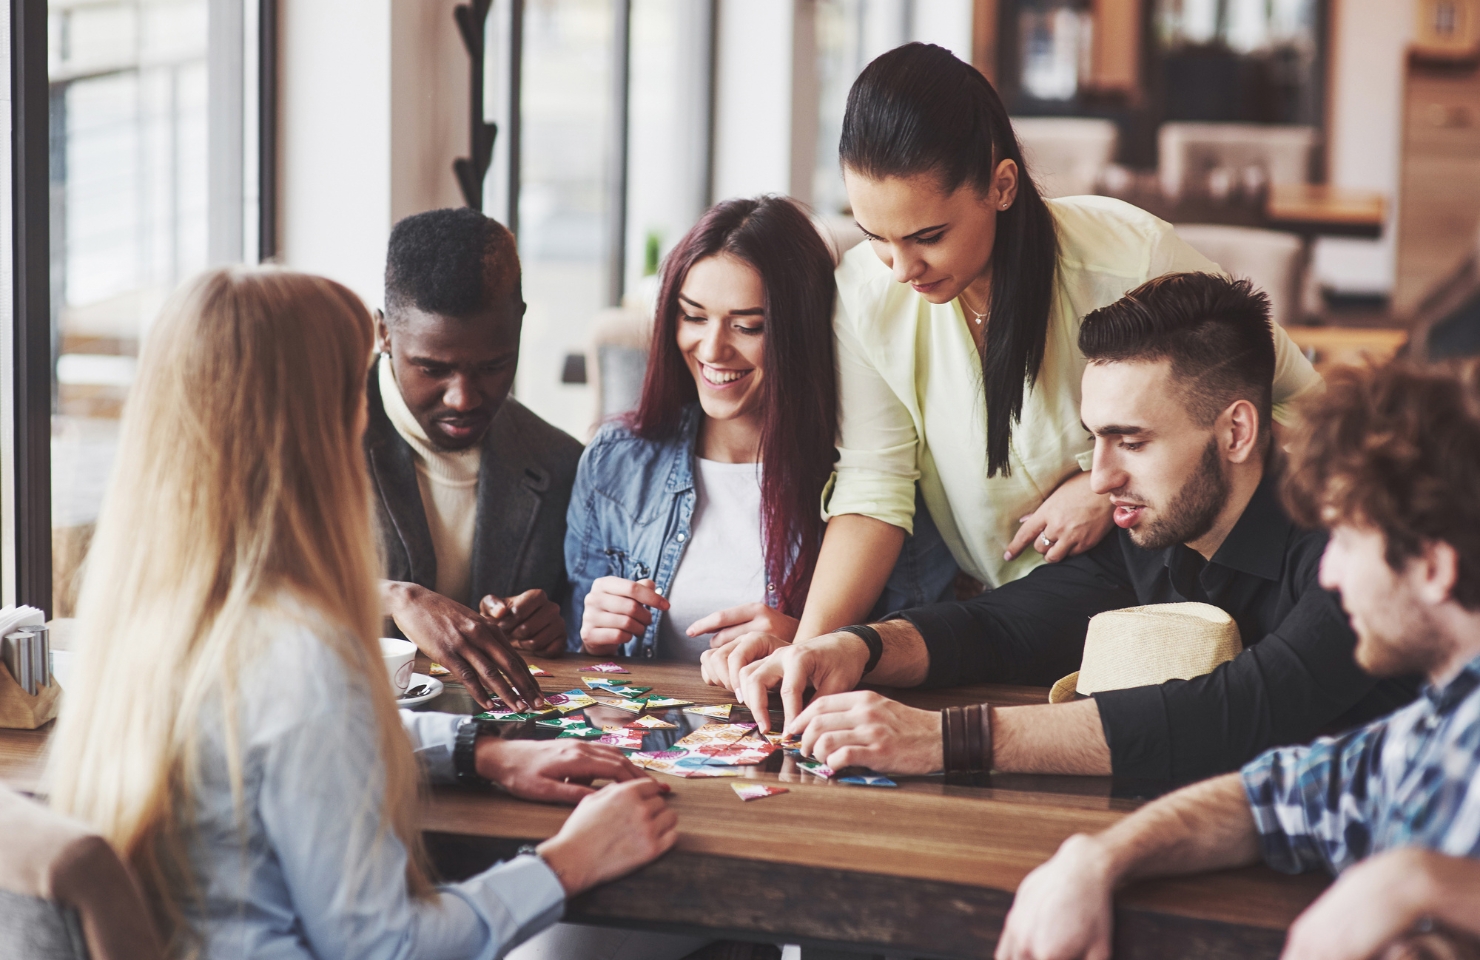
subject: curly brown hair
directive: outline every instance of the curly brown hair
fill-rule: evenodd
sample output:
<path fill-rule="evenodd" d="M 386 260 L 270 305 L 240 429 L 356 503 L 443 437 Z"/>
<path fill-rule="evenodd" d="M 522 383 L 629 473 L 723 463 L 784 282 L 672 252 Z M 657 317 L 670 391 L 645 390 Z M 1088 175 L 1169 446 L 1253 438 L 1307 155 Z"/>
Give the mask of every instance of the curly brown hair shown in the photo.
<path fill-rule="evenodd" d="M 1294 440 L 1284 483 L 1285 502 L 1293 519 L 1309 527 L 1353 523 L 1374 527 L 1384 536 L 1386 561 L 1399 571 L 1429 543 L 1447 542 L 1458 554 L 1458 576 L 1452 595 L 1464 609 L 1480 609 L 1480 360 L 1428 365 L 1399 360 L 1377 368 L 1343 367 L 1327 372 L 1327 391 L 1304 405 L 1303 422 Z"/>

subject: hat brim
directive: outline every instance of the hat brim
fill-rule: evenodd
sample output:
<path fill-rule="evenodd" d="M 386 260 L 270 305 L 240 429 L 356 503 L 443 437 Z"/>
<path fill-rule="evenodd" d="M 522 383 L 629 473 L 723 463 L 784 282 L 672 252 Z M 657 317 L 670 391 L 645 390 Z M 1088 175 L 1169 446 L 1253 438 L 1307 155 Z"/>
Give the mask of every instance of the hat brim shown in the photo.
<path fill-rule="evenodd" d="M 1059 703 L 1073 700 L 1077 695 L 1077 684 L 1079 676 L 1079 671 L 1075 671 L 1057 681 L 1051 688 L 1048 699 L 1050 703 Z"/>

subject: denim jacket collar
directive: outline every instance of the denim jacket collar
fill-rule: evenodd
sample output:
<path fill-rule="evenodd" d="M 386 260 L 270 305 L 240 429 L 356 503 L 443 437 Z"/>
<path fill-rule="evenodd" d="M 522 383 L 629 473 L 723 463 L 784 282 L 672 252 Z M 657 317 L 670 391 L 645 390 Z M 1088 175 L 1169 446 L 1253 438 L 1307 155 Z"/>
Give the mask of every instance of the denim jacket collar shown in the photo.
<path fill-rule="evenodd" d="M 697 401 L 686 405 L 681 413 L 677 441 L 674 446 L 676 455 L 672 464 L 666 484 L 666 489 L 671 494 L 694 490 L 694 459 L 697 455 L 697 435 L 704 419 L 702 408 Z"/>

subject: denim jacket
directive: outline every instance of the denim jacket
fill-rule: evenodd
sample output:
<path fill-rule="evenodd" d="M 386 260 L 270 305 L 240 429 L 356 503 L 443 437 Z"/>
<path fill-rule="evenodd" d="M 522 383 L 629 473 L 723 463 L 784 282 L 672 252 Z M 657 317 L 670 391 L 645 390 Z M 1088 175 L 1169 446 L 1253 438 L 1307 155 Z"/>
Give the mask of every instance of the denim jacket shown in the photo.
<path fill-rule="evenodd" d="M 578 467 L 567 516 L 565 562 L 571 585 L 569 614 L 566 618 L 569 650 L 579 651 L 585 599 L 596 579 L 609 575 L 631 580 L 653 579 L 659 593 L 666 596 L 688 541 L 696 499 L 694 463 L 698 433 L 704 417 L 701 408 L 695 403 L 685 406 L 676 435 L 661 441 L 642 440 L 618 420 L 605 424 L 586 448 Z M 877 614 L 946 599 L 958 569 L 939 533 L 920 503 L 913 536 L 909 537 L 876 609 Z M 649 659 L 656 656 L 658 629 L 664 612 L 653 609 L 653 621 L 643 635 L 622 647 L 622 655 Z M 767 584 L 767 604 L 776 606 L 775 584 Z"/>

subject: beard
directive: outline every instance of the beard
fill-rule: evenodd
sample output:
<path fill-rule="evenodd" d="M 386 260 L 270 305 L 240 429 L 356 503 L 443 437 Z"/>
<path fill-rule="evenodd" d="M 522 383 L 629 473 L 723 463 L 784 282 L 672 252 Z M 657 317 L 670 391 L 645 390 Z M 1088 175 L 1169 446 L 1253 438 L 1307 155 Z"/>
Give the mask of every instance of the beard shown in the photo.
<path fill-rule="evenodd" d="M 1185 482 L 1165 510 L 1142 529 L 1139 525 L 1128 530 L 1132 542 L 1143 549 L 1157 550 L 1197 540 L 1210 531 L 1229 498 L 1229 483 L 1224 471 L 1217 440 L 1213 437 L 1206 446 L 1196 473 Z"/>
<path fill-rule="evenodd" d="M 1375 677 L 1389 677 L 1419 674 L 1431 676 L 1452 658 L 1455 646 L 1434 623 L 1420 611 L 1409 608 L 1405 614 L 1388 607 L 1380 625 L 1351 618 L 1358 639 L 1354 653 L 1357 664 L 1366 673 Z M 1394 605 L 1401 609 L 1406 606 L 1400 602 Z"/>

